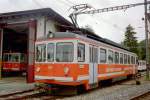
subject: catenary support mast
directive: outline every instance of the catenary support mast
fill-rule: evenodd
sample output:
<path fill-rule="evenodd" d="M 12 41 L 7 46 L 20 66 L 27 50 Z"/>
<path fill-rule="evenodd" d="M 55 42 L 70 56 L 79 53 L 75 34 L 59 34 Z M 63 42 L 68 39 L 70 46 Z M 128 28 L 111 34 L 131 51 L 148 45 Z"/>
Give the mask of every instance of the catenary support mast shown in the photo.
<path fill-rule="evenodd" d="M 149 79 L 149 47 L 148 42 L 149 44 L 148 39 L 148 22 L 147 9 L 147 0 L 144 0 L 145 5 L 144 6 L 145 10 L 144 8 L 145 12 L 145 42 L 146 50 L 145 48 L 146 52 L 146 64 L 147 68 L 146 75 L 147 79 Z"/>

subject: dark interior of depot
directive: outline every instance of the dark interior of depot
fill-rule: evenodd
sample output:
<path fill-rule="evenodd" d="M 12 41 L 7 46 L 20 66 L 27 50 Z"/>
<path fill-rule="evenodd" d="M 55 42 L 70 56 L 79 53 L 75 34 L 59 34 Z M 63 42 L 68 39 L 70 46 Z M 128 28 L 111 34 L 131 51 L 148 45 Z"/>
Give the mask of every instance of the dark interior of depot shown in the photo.
<path fill-rule="evenodd" d="M 3 34 L 4 32 L 3 36 L 3 56 L 6 52 L 7 53 L 20 53 L 27 54 L 28 43 L 27 39 L 28 41 L 28 28 L 27 24 L 18 24 L 20 25 L 15 24 L 17 25 L 9 25 L 5 28 L 4 29 Z M 5 77 L 13 77 L 17 76 L 24 77 L 26 76 L 26 71 L 22 72 L 16 71 L 4 71 L 2 68 L 2 76 Z M 25 59 L 26 61 L 27 64 L 27 58 Z M 4 59 L 4 55 L 3 57 L 3 61 Z"/>

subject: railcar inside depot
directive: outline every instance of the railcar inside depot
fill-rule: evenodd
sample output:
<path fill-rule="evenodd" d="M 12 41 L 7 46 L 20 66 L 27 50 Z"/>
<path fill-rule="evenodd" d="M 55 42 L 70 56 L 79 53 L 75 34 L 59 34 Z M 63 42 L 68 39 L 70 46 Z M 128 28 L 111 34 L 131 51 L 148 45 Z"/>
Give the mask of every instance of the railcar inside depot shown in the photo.
<path fill-rule="evenodd" d="M 28 31 L 28 28 L 26 24 L 21 24 L 23 25 L 12 25 L 12 26 L 10 25 L 3 29 L 3 50 L 2 54 L 3 52 L 2 60 L 3 64 L 2 65 L 2 75 L 5 75 L 6 73 L 6 77 L 8 75 L 13 76 L 20 73 L 20 74 L 22 73 L 26 73 L 27 61 L 27 45 L 28 33 L 27 35 Z"/>

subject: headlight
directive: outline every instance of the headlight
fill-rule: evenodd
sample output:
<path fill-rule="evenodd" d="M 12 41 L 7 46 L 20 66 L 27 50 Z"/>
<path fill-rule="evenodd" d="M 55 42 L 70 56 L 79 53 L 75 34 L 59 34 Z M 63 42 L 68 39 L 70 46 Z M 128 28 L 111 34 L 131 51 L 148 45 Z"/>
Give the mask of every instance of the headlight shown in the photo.
<path fill-rule="evenodd" d="M 69 71 L 69 69 L 70 68 L 66 67 L 64 69 L 64 74 L 67 75 L 68 75 Z"/>
<path fill-rule="evenodd" d="M 36 72 L 39 72 L 40 71 L 40 67 L 37 67 L 36 70 Z"/>
<path fill-rule="evenodd" d="M 53 38 L 54 36 L 54 32 L 53 34 L 50 30 L 47 35 L 48 38 Z"/>

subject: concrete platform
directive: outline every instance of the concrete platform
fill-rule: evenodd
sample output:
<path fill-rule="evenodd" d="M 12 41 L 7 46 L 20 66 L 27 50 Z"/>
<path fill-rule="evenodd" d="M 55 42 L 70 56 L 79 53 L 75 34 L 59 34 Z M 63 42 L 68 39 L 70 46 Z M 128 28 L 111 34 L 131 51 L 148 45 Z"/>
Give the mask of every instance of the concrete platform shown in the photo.
<path fill-rule="evenodd" d="M 34 89 L 34 83 L 30 84 L 27 84 L 26 82 L 26 78 L 24 77 L 9 77 L 7 78 L 2 78 L 2 80 L 0 80 L 0 96 L 3 95 L 5 95 L 17 92 L 21 92 L 30 90 Z"/>

